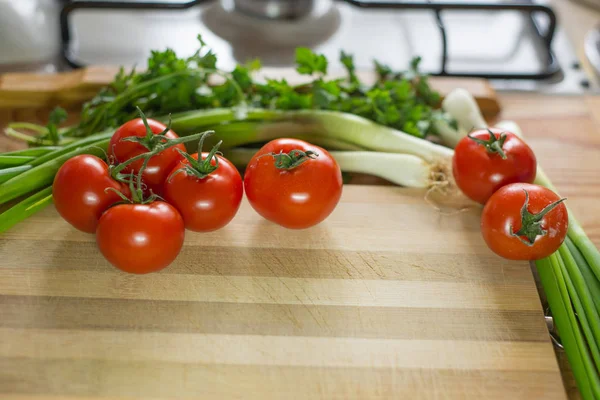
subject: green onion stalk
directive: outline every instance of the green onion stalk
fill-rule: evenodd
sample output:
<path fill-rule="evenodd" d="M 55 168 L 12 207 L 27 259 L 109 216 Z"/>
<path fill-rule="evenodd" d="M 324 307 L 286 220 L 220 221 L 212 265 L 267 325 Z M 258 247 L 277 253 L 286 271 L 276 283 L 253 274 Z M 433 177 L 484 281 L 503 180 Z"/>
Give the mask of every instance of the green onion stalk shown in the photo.
<path fill-rule="evenodd" d="M 19 222 L 40 211 L 52 203 L 52 186 L 49 186 L 29 196 L 5 211 L 0 216 L 0 233 L 7 230 Z"/>
<path fill-rule="evenodd" d="M 585 233 L 580 223 L 574 218 L 574 214 L 569 209 L 569 226 L 567 238 L 558 251 L 549 257 L 534 261 L 556 326 L 583 399 L 600 399 L 600 253 Z M 556 192 L 555 188 L 542 170 L 538 168 L 536 183 L 546 187 Z"/>
<path fill-rule="evenodd" d="M 588 237 L 572 211 L 568 209 L 569 217 L 569 226 L 566 240 L 556 252 L 550 256 L 534 262 L 556 327 L 582 397 L 586 400 L 600 399 L 600 252 Z M 543 170 L 538 166 L 535 183 L 550 189 L 558 194 L 557 190 Z M 508 122 L 505 128 L 522 137 L 522 133 L 518 125 Z"/>

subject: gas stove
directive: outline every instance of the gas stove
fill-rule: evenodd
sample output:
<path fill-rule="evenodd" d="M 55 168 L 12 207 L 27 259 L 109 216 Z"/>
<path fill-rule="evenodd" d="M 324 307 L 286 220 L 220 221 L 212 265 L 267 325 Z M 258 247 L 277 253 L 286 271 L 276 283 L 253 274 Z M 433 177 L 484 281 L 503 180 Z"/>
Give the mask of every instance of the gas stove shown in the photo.
<path fill-rule="evenodd" d="M 494 1 L 478 0 L 437 1 L 299 0 L 209 0 L 115 1 L 81 0 L 65 1 L 59 19 L 62 38 L 60 56 L 53 59 L 51 69 L 61 70 L 93 64 L 143 65 L 150 50 L 170 47 L 181 55 L 191 55 L 197 47 L 196 37 L 199 33 L 218 55 L 220 68 L 230 69 L 237 63 L 259 58 L 265 67 L 274 68 L 293 67 L 296 46 L 308 46 L 328 57 L 331 71 L 342 70 L 338 61 L 340 49 L 354 54 L 357 69 L 370 70 L 375 59 L 395 69 L 405 69 L 412 58 L 419 55 L 422 59 L 421 66 L 426 73 L 443 76 L 469 76 L 489 78 L 497 90 L 533 91 L 548 93 L 582 93 L 593 90 L 593 84 L 581 68 L 571 45 L 559 25 L 551 8 L 540 1 Z"/>

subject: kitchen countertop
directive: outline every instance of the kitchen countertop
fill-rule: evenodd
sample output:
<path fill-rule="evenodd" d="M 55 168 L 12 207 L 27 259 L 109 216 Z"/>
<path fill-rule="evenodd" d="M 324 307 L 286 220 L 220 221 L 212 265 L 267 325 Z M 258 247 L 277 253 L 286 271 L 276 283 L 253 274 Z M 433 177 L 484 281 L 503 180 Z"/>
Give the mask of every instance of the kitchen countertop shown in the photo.
<path fill-rule="evenodd" d="M 558 23 L 565 31 L 575 49 L 577 55 L 589 76 L 594 76 L 595 72 L 588 61 L 584 51 L 584 41 L 587 33 L 600 25 L 600 9 L 595 9 L 578 2 L 570 0 L 552 0 L 551 5 L 554 9 L 558 19 Z M 596 76 L 596 81 L 598 81 L 598 77 Z"/>

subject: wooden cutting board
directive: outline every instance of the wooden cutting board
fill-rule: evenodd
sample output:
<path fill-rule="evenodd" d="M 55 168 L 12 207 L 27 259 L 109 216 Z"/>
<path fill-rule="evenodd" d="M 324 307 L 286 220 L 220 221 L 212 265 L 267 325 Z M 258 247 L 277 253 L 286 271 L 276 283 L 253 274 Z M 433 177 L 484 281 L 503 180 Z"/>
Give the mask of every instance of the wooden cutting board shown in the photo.
<path fill-rule="evenodd" d="M 305 232 L 281 231 L 261 221 L 246 204 L 230 228 L 210 235 L 188 234 L 187 245 L 176 264 L 162 273 L 143 277 L 124 275 L 111 268 L 96 251 L 92 238 L 70 230 L 50 208 L 0 237 L 0 399 L 76 399 L 183 398 L 451 398 L 504 399 L 565 398 L 528 265 L 502 261 L 488 252 L 478 236 L 478 210 L 442 217 L 422 201 L 424 193 L 398 188 L 348 185 L 339 208 L 324 225 Z M 597 199 L 600 194 L 597 151 L 600 141 L 600 98 L 502 94 L 502 117 L 518 121 L 544 168 L 595 243 L 600 243 Z M 48 109 L 27 108 L 57 103 L 77 105 L 83 95 L 76 90 L 72 100 L 62 84 L 48 88 L 30 77 L 28 90 L 6 91 L 6 75 L 0 78 L 0 125 L 15 120 L 46 121 Z M 578 398 L 567 368 L 563 370 L 571 399 Z M 2 137 L 0 151 L 17 148 L 23 145 Z M 15 107 L 2 108 L 3 95 L 13 99 Z M 34 97 L 42 103 L 27 103 Z"/>
<path fill-rule="evenodd" d="M 528 263 L 506 261 L 489 252 L 479 233 L 479 208 L 444 216 L 424 201 L 422 191 L 394 187 L 346 185 L 341 203 L 326 222 L 305 231 L 289 231 L 262 220 L 245 201 L 231 225 L 210 234 L 187 233 L 184 248 L 174 265 L 159 273 L 139 277 L 122 273 L 110 266 L 97 251 L 93 235 L 79 233 L 61 220 L 52 206 L 0 236 L 0 399 L 115 399 L 182 398 L 225 399 L 565 399 L 565 393 Z"/>

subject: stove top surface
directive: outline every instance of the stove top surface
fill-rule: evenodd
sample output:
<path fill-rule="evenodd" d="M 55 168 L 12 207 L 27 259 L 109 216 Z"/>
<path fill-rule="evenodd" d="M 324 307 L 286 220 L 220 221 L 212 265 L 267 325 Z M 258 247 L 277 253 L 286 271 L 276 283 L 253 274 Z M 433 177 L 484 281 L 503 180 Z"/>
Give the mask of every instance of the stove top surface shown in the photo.
<path fill-rule="evenodd" d="M 432 10 L 406 9 L 376 9 L 356 7 L 348 2 L 323 2 L 308 16 L 295 20 L 285 20 L 258 18 L 236 11 L 232 5 L 233 0 L 211 1 L 186 10 L 146 10 L 76 9 L 69 15 L 72 34 L 68 52 L 81 64 L 144 65 L 150 50 L 170 47 L 181 55 L 191 55 L 197 48 L 196 37 L 199 33 L 218 55 L 220 67 L 230 70 L 237 63 L 259 58 L 265 67 L 293 67 L 296 46 L 307 46 L 327 56 L 330 61 L 330 71 L 340 70 L 339 55 L 340 50 L 354 54 L 357 70 L 371 70 L 375 59 L 399 70 L 406 68 L 413 57 L 422 56 L 421 66 L 424 71 L 435 74 L 440 72 L 444 44 L 438 25 L 439 21 Z M 545 32 L 550 21 L 538 12 L 532 20 L 527 13 L 517 11 L 452 9 L 440 11 L 446 35 L 447 55 L 445 72 L 449 74 L 516 74 L 541 75 L 548 71 L 549 64 L 545 44 L 536 29 Z M 592 83 L 580 67 L 576 56 L 564 32 L 558 26 L 551 45 L 558 71 L 546 79 L 492 79 L 497 90 L 519 90 L 549 93 L 582 93 L 591 89 Z M 464 0 L 451 3 L 467 4 L 473 1 Z M 491 5 L 499 3 L 495 1 L 479 1 Z"/>

